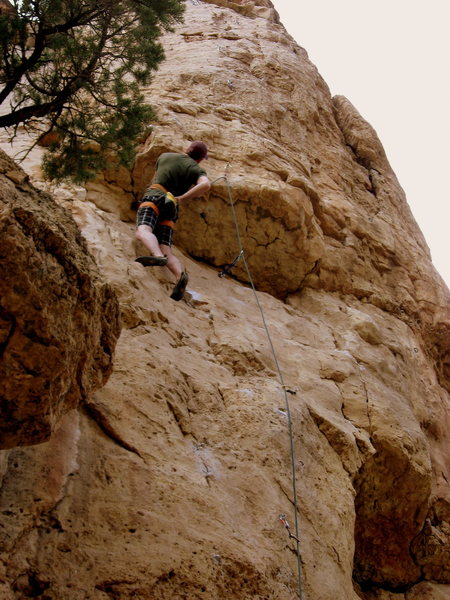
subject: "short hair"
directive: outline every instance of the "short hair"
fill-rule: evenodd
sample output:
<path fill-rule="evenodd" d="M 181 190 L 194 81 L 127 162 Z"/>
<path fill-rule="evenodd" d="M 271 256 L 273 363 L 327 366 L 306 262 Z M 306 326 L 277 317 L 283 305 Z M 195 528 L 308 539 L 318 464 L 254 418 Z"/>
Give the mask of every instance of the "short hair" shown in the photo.
<path fill-rule="evenodd" d="M 187 154 L 194 160 L 200 160 L 208 158 L 208 151 L 207 146 L 204 142 L 200 141 L 194 141 L 190 143 L 190 144 L 187 150 Z"/>

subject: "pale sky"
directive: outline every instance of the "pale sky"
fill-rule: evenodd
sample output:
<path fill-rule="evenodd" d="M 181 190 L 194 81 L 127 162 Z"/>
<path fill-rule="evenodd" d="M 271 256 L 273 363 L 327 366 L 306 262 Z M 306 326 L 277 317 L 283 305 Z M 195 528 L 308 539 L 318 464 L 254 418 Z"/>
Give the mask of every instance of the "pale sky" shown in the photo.
<path fill-rule="evenodd" d="M 272 0 L 285 28 L 306 51 L 335 96 L 337 94 L 346 96 L 361 114 L 376 129 L 392 167 L 405 191 L 410 206 L 431 250 L 433 264 L 450 288 L 450 192 L 447 177 L 450 172 L 450 38 L 448 31 L 450 20 L 450 0 L 379 0 L 372 2 L 365 0 Z"/>

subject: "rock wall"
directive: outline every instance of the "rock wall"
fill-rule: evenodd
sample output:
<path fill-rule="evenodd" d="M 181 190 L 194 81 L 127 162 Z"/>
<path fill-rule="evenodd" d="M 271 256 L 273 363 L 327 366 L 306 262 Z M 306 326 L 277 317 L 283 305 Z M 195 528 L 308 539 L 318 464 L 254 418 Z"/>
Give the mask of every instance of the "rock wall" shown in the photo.
<path fill-rule="evenodd" d="M 118 302 L 110 286 L 101 281 L 98 270 L 72 217 L 48 195 L 33 188 L 26 173 L 0 150 L 0 262 L 2 275 L 0 281 L 0 363 L 1 395 L 0 448 L 39 443 L 49 439 L 61 416 L 105 383 L 112 369 L 112 355 L 120 331 Z"/>
<path fill-rule="evenodd" d="M 189 1 L 185 23 L 165 39 L 167 60 L 146 93 L 161 117 L 140 149 L 134 170 L 106 173 L 87 189 L 85 202 L 63 195 L 107 281 L 119 298 L 123 328 L 116 350 L 114 371 L 105 386 L 87 397 L 81 410 L 67 412 L 56 435 L 40 446 L 10 450 L 2 456 L 0 593 L 4 598 L 93 599 L 290 599 L 297 597 L 298 584 L 295 545 L 278 520 L 282 512 L 293 525 L 293 495 L 286 398 L 292 415 L 299 507 L 303 595 L 310 600 L 447 600 L 450 596 L 449 549 L 450 535 L 449 384 L 449 292 L 431 264 L 429 253 L 375 132 L 344 97 L 333 98 L 305 52 L 287 35 L 270 1 Z M 211 150 L 206 170 L 214 183 L 210 196 L 184 205 L 176 233 L 177 253 L 190 272 L 189 293 L 185 302 L 175 303 L 167 299 L 171 286 L 166 270 L 146 269 L 132 261 L 137 254 L 130 205 L 151 178 L 155 159 L 164 150 L 182 150 L 191 139 L 205 139 Z M 248 264 L 288 392 L 284 394 L 258 306 L 241 261 L 229 278 L 217 279 L 219 268 L 239 253 L 226 182 L 230 184 Z"/>

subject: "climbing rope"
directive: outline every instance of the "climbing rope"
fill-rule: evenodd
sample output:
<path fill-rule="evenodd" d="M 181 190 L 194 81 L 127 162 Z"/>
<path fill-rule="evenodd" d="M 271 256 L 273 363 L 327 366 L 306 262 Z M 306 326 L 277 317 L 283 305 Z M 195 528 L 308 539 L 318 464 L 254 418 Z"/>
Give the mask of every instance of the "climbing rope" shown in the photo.
<path fill-rule="evenodd" d="M 259 309 L 266 334 L 271 350 L 281 386 L 284 394 L 290 442 L 290 448 L 292 479 L 294 514 L 294 520 L 295 536 L 291 531 L 285 515 L 280 515 L 279 519 L 288 531 L 290 539 L 294 539 L 296 544 L 297 565 L 298 575 L 298 587 L 299 599 L 302 600 L 303 596 L 302 591 L 302 574 L 298 515 L 298 504 L 296 478 L 296 465 L 294 447 L 294 439 L 293 428 L 288 393 L 295 393 L 285 384 L 277 356 L 266 321 L 263 309 L 259 300 L 246 258 L 238 223 L 235 207 L 232 196 L 231 185 L 228 180 L 228 172 L 229 162 L 225 170 L 225 175 L 219 177 L 212 182 L 212 185 L 223 178 L 226 182 L 228 197 L 232 212 L 239 249 L 239 254 L 233 262 L 226 266 L 219 276 L 223 276 L 241 259 L 242 259 L 257 305 Z"/>

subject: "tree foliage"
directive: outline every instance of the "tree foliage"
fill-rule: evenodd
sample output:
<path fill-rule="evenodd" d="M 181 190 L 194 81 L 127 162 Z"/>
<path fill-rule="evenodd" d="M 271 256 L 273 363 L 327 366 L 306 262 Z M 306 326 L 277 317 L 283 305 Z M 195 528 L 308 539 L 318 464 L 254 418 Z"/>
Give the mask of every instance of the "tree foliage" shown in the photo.
<path fill-rule="evenodd" d="M 148 121 L 155 118 L 151 107 L 145 104 L 141 89 L 150 82 L 151 76 L 165 55 L 159 39 L 164 30 L 170 30 L 183 16 L 184 0 L 15 0 L 12 9 L 0 12 L 0 103 L 11 109 L 0 116 L 0 126 L 11 128 L 14 136 L 19 124 L 42 134 L 52 132 L 53 142 L 44 158 L 44 169 L 51 178 L 84 181 L 106 166 L 111 155 L 119 164 L 130 165 L 133 159 L 136 140 Z"/>

